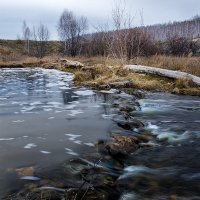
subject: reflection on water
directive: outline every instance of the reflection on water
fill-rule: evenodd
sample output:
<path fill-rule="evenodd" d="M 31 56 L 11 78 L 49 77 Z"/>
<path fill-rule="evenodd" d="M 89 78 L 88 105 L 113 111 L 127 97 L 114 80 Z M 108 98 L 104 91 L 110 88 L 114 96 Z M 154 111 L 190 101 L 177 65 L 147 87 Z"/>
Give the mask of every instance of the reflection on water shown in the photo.
<path fill-rule="evenodd" d="M 0 72 L 0 160 L 1 163 L 0 168 L 1 173 L 0 176 L 0 193 L 6 191 L 10 186 L 16 177 L 5 178 L 4 175 L 7 171 L 24 166 L 36 166 L 45 167 L 51 165 L 56 165 L 73 156 L 77 156 L 82 152 L 93 146 L 96 141 L 101 138 L 108 138 L 109 130 L 112 126 L 112 122 L 106 120 L 101 117 L 105 109 L 104 101 L 101 96 L 97 96 L 95 92 L 81 88 L 72 87 L 72 83 L 73 75 L 53 70 L 45 70 L 37 68 L 35 69 L 1 69 Z"/>
<path fill-rule="evenodd" d="M 74 75 L 52 70 L 46 70 L 38 68 L 32 69 L 0 69 L 0 187 L 0 196 L 18 191 L 28 183 L 33 183 L 37 186 L 52 187 L 62 193 L 64 188 L 77 187 L 83 183 L 79 171 L 84 172 L 84 178 L 87 178 L 92 186 L 108 192 L 110 194 L 109 199 L 199 199 L 200 187 L 199 183 L 200 179 L 199 171 L 200 163 L 198 159 L 200 155 L 200 98 L 158 93 L 147 93 L 145 99 L 138 100 L 133 96 L 114 90 L 107 92 L 74 87 L 72 81 Z M 104 149 L 99 149 L 100 154 L 96 152 L 95 143 L 99 140 L 109 140 L 112 133 L 138 136 L 142 135 L 145 142 L 138 150 L 122 163 L 118 157 L 109 157 Z"/>

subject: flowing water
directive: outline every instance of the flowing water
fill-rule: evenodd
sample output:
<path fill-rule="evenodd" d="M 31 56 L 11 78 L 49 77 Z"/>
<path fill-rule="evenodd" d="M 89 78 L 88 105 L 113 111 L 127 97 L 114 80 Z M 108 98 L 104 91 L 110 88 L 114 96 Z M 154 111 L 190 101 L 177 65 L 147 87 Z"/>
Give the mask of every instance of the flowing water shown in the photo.
<path fill-rule="evenodd" d="M 59 188 L 63 188 L 73 184 L 80 184 L 75 172 L 74 168 L 78 169 L 90 165 L 95 158 L 95 143 L 100 140 L 109 140 L 112 133 L 135 135 L 144 132 L 150 135 L 152 140 L 148 141 L 149 148 L 141 148 L 129 157 L 121 170 L 113 170 L 115 163 L 103 163 L 106 168 L 106 174 L 112 177 L 117 184 L 118 191 L 116 195 L 113 195 L 113 199 L 167 199 L 171 198 L 190 199 L 200 199 L 200 126 L 200 97 L 177 96 L 165 93 L 147 93 L 144 99 L 138 99 L 133 96 L 115 90 L 105 91 L 96 91 L 78 87 L 74 87 L 72 81 L 74 75 L 57 71 L 37 68 L 28 69 L 0 69 L 0 197 L 20 191 L 31 183 L 42 186 L 57 186 L 61 183 Z M 127 114 L 145 126 L 128 126 L 117 108 L 131 106 L 131 111 Z M 33 169 L 37 172 L 32 173 L 18 172 L 22 169 Z M 73 162 L 69 164 L 72 158 Z"/>

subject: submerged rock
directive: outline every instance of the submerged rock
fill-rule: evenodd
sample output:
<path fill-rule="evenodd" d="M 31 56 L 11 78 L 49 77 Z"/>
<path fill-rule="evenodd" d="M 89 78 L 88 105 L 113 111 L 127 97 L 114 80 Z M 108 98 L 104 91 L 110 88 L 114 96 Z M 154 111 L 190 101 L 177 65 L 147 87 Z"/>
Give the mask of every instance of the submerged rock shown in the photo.
<path fill-rule="evenodd" d="M 125 112 L 129 113 L 134 111 L 137 109 L 135 107 L 126 105 L 127 106 L 123 106 L 119 107 L 119 109 L 121 112 Z"/>
<path fill-rule="evenodd" d="M 30 166 L 32 167 L 28 167 L 20 168 L 16 169 L 16 173 L 20 176 L 33 176 L 34 172 L 34 167 Z"/>
<path fill-rule="evenodd" d="M 144 126 L 144 124 L 140 121 L 135 119 L 127 120 L 121 120 L 115 119 L 112 121 L 116 122 L 118 126 L 126 130 L 133 130 L 135 128 L 139 128 Z M 129 116 L 123 116 L 126 118 Z"/>
<path fill-rule="evenodd" d="M 94 200 L 92 199 L 100 200 L 104 200 L 108 199 L 108 195 L 110 194 L 107 193 L 102 191 L 98 191 L 93 188 L 83 189 L 77 188 L 75 189 L 71 189 L 67 190 L 66 194 L 65 199 L 70 200 L 76 200 L 80 199 L 85 200 Z"/>
<path fill-rule="evenodd" d="M 123 91 L 128 94 L 140 99 L 144 98 L 145 96 L 144 92 L 137 90 L 133 88 L 123 88 Z"/>

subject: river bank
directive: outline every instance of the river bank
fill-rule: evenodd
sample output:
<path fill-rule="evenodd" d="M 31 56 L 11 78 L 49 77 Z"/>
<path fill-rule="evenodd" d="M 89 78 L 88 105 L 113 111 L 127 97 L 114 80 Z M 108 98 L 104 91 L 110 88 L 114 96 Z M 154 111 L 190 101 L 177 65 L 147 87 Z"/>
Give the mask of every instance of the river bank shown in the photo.
<path fill-rule="evenodd" d="M 142 90 L 151 91 L 161 91 L 173 93 L 175 94 L 186 95 L 200 96 L 200 87 L 196 85 L 191 81 L 187 79 L 174 79 L 151 74 L 139 73 L 135 73 L 127 70 L 120 66 L 118 61 L 104 61 L 95 59 L 89 59 L 83 58 L 77 59 L 83 62 L 74 62 L 67 59 L 59 58 L 52 58 L 54 57 L 40 60 L 34 59 L 25 59 L 23 63 L 22 61 L 14 62 L 0 63 L 0 68 L 6 67 L 10 68 L 39 67 L 50 69 L 57 69 L 62 71 L 74 73 L 74 81 L 75 85 L 84 86 L 92 88 L 100 89 L 121 88 L 128 88 L 132 90 L 138 89 Z M 187 71 L 185 68 L 183 71 Z"/>

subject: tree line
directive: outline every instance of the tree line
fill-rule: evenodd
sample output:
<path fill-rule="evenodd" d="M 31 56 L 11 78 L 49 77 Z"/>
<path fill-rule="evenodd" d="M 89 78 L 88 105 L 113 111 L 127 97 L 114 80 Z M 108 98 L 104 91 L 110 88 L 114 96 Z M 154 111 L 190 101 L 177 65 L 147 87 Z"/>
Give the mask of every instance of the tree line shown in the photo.
<path fill-rule="evenodd" d="M 68 10 L 64 10 L 64 11 L 60 17 L 57 28 L 59 37 L 60 37 L 60 41 L 62 44 L 60 51 L 61 54 L 61 52 L 66 55 L 69 55 L 74 57 L 81 54 L 82 44 L 83 35 L 87 29 L 88 25 L 88 23 L 87 18 L 83 17 L 84 16 L 78 17 L 73 13 L 74 12 Z M 47 51 L 50 35 L 49 29 L 42 23 L 40 23 L 37 27 L 33 26 L 32 31 L 28 25 L 27 25 L 26 21 L 23 22 L 22 31 L 22 35 L 20 39 L 23 41 L 24 45 L 24 53 L 36 56 L 40 58 L 44 57 L 47 53 Z"/>
<path fill-rule="evenodd" d="M 149 56 L 157 54 L 163 54 L 180 56 L 187 55 L 198 55 L 200 47 L 192 39 L 200 36 L 200 17 L 197 16 L 191 20 L 181 22 L 177 22 L 160 25 L 148 26 L 143 26 L 143 19 L 141 13 L 141 27 L 132 27 L 132 17 L 126 13 L 126 8 L 122 5 L 115 5 L 112 11 L 112 19 L 113 23 L 110 29 L 108 25 L 102 26 L 98 26 L 95 33 L 91 34 L 86 34 L 88 27 L 88 22 L 87 18 L 83 16 L 79 17 L 75 15 L 72 11 L 64 10 L 58 21 L 57 29 L 60 40 L 60 44 L 57 53 L 60 54 L 74 57 L 79 55 L 88 56 L 111 56 L 115 58 L 120 58 L 124 63 L 124 60 L 129 60 L 139 56 Z M 30 55 L 36 56 L 40 58 L 44 57 L 48 53 L 50 33 L 49 33 L 48 27 L 41 23 L 36 27 L 30 28 L 24 20 L 22 28 L 22 40 L 24 44 L 24 53 Z"/>
<path fill-rule="evenodd" d="M 28 54 L 29 55 L 33 55 L 41 58 L 45 56 L 46 54 L 48 41 L 49 39 L 49 31 L 47 27 L 44 24 L 40 23 L 39 26 L 35 27 L 35 25 L 31 31 L 30 27 L 27 25 L 26 21 L 23 22 L 22 31 L 22 40 L 24 43 L 24 53 Z"/>
<path fill-rule="evenodd" d="M 165 41 L 173 37 L 179 37 L 191 39 L 195 38 L 200 37 L 200 16 L 198 15 L 196 15 L 196 16 L 189 20 L 187 20 L 180 22 L 173 22 L 162 24 L 153 25 L 142 27 L 140 28 L 142 29 L 150 34 L 154 41 Z"/>

